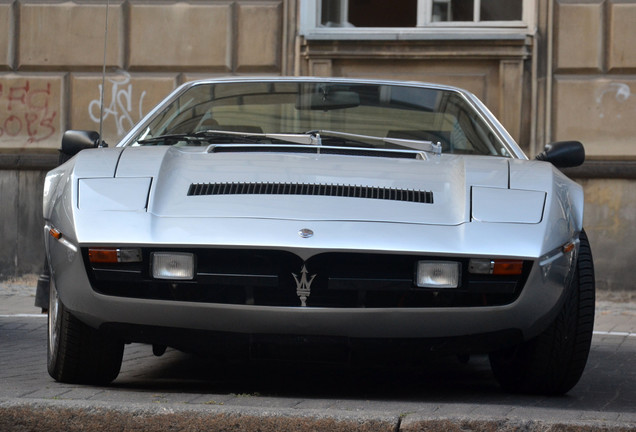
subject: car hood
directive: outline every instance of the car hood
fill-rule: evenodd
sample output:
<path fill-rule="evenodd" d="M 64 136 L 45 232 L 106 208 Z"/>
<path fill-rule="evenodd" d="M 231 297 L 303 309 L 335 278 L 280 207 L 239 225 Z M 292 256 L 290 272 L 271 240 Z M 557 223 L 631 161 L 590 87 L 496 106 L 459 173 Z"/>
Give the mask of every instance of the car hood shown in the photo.
<path fill-rule="evenodd" d="M 124 148 L 116 168 L 115 178 L 148 178 L 152 180 L 146 211 L 160 217 L 243 218 L 321 221 L 349 221 L 452 225 L 458 225 L 470 220 L 470 193 L 473 186 L 507 188 L 509 184 L 509 159 L 493 157 L 464 157 L 457 155 L 426 156 L 409 159 L 385 157 L 253 151 L 216 153 L 199 148 L 153 147 Z M 190 187 L 198 184 L 256 184 L 344 186 L 350 190 L 381 188 L 408 191 L 432 192 L 432 202 L 421 203 L 407 200 L 336 196 L 289 194 L 276 195 L 266 191 L 256 192 L 252 190 L 229 194 L 207 195 L 189 195 Z"/>

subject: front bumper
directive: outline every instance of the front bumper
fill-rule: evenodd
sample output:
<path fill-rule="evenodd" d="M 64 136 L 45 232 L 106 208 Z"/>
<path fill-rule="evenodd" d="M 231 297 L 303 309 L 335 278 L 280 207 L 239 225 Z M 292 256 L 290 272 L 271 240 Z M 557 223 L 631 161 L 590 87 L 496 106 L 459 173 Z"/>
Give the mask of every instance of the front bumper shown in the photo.
<path fill-rule="evenodd" d="M 523 339 L 532 338 L 545 329 L 554 319 L 558 311 L 575 262 L 576 248 L 566 254 L 559 251 L 536 260 L 529 273 L 524 288 L 516 300 L 507 305 L 472 307 L 390 307 L 386 308 L 270 306 L 239 304 L 226 304 L 119 297 L 97 293 L 93 290 L 80 252 L 74 253 L 60 243 L 52 240 L 49 244 L 49 256 L 56 285 L 62 302 L 76 316 L 89 325 L 95 327 L 119 325 L 123 328 L 145 327 L 240 334 L 281 335 L 301 335 L 352 338 L 448 338 L 513 331 L 521 333 Z M 131 332 L 130 341 L 138 339 Z"/>

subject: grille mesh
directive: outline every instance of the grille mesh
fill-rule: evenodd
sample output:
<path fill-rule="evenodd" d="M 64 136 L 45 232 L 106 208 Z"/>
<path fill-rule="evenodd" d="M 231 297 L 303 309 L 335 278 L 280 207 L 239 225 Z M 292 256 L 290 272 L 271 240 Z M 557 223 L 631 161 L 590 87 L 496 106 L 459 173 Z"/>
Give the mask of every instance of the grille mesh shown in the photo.
<path fill-rule="evenodd" d="M 230 182 L 232 183 L 194 183 L 190 185 L 187 196 L 233 195 L 288 195 L 321 196 L 375 199 L 433 204 L 433 192 L 392 188 L 370 187 L 351 185 L 323 184 L 283 183 L 271 183 L 267 182 L 257 183 Z"/>

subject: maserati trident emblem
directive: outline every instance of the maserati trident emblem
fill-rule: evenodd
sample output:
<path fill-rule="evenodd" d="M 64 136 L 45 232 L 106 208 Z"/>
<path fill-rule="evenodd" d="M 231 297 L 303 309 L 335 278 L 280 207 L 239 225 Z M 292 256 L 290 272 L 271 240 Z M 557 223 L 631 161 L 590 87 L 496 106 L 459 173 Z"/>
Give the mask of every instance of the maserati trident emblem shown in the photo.
<path fill-rule="evenodd" d="M 309 238 L 313 236 L 314 234 L 314 233 L 311 229 L 305 228 L 304 228 L 300 230 L 299 229 L 298 233 L 300 237 L 305 238 Z"/>
<path fill-rule="evenodd" d="M 317 275 L 315 274 L 310 276 L 309 281 L 307 277 L 308 272 L 304 264 L 301 270 L 301 275 L 300 280 L 297 274 L 293 273 L 292 274 L 295 280 L 297 289 L 296 291 L 301 301 L 301 306 L 306 308 L 306 303 L 307 299 L 310 295 L 311 285 L 314 279 Z"/>

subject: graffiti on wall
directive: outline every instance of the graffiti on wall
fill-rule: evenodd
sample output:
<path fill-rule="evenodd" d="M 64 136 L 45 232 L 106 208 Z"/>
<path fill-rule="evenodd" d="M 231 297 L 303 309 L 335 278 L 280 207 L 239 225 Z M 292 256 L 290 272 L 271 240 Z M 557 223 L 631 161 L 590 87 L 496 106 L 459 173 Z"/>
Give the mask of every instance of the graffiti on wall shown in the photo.
<path fill-rule="evenodd" d="M 133 85 L 130 81 L 130 75 L 124 72 L 123 77 L 115 78 L 108 78 L 107 83 L 111 86 L 109 96 L 104 91 L 104 101 L 103 112 L 101 106 L 102 84 L 98 85 L 99 97 L 90 101 L 88 108 L 88 113 L 91 120 L 97 124 L 100 124 L 100 114 L 104 124 L 110 119 L 115 122 L 117 136 L 121 137 L 139 120 L 143 117 L 142 105 L 147 92 L 143 90 L 135 100 Z"/>
<path fill-rule="evenodd" d="M 626 84 L 622 83 L 612 82 L 596 91 L 596 102 L 600 109 L 599 117 L 602 119 L 606 117 L 604 96 L 609 94 L 609 103 L 615 101 L 621 104 L 627 101 L 631 95 L 630 87 Z M 619 120 L 622 116 L 622 113 L 620 109 L 615 115 Z"/>
<path fill-rule="evenodd" d="M 85 74 L 71 75 L 69 80 L 62 76 L 35 76 L 24 77 L 11 74 L 0 75 L 0 149 L 58 148 L 64 130 L 68 128 L 75 129 L 98 130 L 101 116 L 103 123 L 103 134 L 106 141 L 112 144 L 117 142 L 157 103 L 168 93 L 174 89 L 175 82 L 172 78 L 160 79 L 134 78 L 124 71 L 118 71 L 102 82 L 101 76 Z M 102 84 L 104 88 L 103 96 L 104 106 L 101 112 Z"/>
<path fill-rule="evenodd" d="M 34 143 L 46 140 L 54 135 L 57 131 L 55 121 L 59 113 L 51 107 L 52 87 L 51 82 L 41 82 L 35 83 L 29 80 L 20 82 L 12 83 L 0 83 L 0 139 L 7 140 L 18 137 L 26 137 L 26 143 Z"/>

